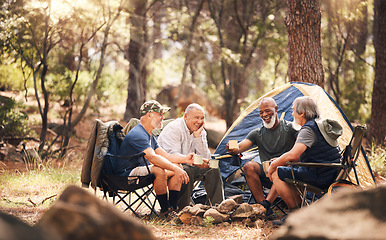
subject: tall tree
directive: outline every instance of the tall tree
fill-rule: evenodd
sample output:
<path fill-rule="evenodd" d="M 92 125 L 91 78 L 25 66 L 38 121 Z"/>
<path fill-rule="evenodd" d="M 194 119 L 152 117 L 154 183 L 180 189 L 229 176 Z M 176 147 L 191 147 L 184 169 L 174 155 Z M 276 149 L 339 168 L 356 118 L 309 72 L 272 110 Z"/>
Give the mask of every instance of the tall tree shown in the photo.
<path fill-rule="evenodd" d="M 287 0 L 287 15 L 285 23 L 287 28 L 288 38 L 288 50 L 289 54 L 288 67 L 288 73 L 289 81 L 304 82 L 309 82 L 324 87 L 324 72 L 322 64 L 321 39 L 321 17 L 320 4 L 319 0 Z"/>
<path fill-rule="evenodd" d="M 374 24 L 373 28 L 375 55 L 376 60 L 375 69 L 375 74 L 373 87 L 372 102 L 371 118 L 370 127 L 370 135 L 371 139 L 374 139 L 377 144 L 386 145 L 386 106 L 386 38 L 386 1 L 382 0 L 374 0 Z"/>
<path fill-rule="evenodd" d="M 224 101 L 224 110 L 227 127 L 230 127 L 237 115 L 238 117 L 240 110 L 240 103 L 247 95 L 244 90 L 248 84 L 248 80 L 252 72 L 258 71 L 255 59 L 261 58 L 264 59 L 266 40 L 269 39 L 274 41 L 274 37 L 268 35 L 277 30 L 274 23 L 274 14 L 276 10 L 280 9 L 282 3 L 279 1 L 265 1 L 251 0 L 247 1 L 223 0 L 207 0 L 209 12 L 217 31 L 218 47 L 213 47 L 219 51 L 219 68 L 218 72 L 222 75 L 218 77 L 222 82 L 217 89 L 222 89 L 222 97 Z"/>
<path fill-rule="evenodd" d="M 186 49 L 185 60 L 182 72 L 181 82 L 180 83 L 179 90 L 176 97 L 173 101 L 172 107 L 170 113 L 171 118 L 175 118 L 178 117 L 177 114 L 177 104 L 181 98 L 185 97 L 183 95 L 186 83 L 186 78 L 188 67 L 188 66 L 192 66 L 192 52 L 191 54 L 192 48 L 192 44 L 195 30 L 197 21 L 197 19 L 203 6 L 203 4 L 205 0 L 199 0 L 199 2 L 197 6 L 190 25 L 189 29 L 189 33 L 187 37 L 187 44 Z"/>
<path fill-rule="evenodd" d="M 28 73 L 32 73 L 34 92 L 42 122 L 41 126 L 39 152 L 42 152 L 46 142 L 46 137 L 48 130 L 48 113 L 50 109 L 50 104 L 49 99 L 51 94 L 47 85 L 47 76 L 49 72 L 51 54 L 61 40 L 61 36 L 65 35 L 65 25 L 66 19 L 61 18 L 57 19 L 52 19 L 52 14 L 51 1 L 44 1 L 31 3 L 17 2 L 15 3 L 11 2 L 4 4 L 3 8 L 7 8 L 9 16 L 5 17 L 6 23 L 2 26 L 6 26 L 6 29 L 2 29 L 5 37 L 5 46 L 14 58 L 20 60 L 26 82 L 29 77 Z"/>
<path fill-rule="evenodd" d="M 326 72 L 325 75 L 325 83 L 326 89 L 340 106 L 350 120 L 358 120 L 364 122 L 366 114 L 358 114 L 358 112 L 365 113 L 367 109 L 367 100 L 366 93 L 369 89 L 368 85 L 369 81 L 368 75 L 372 67 L 366 61 L 368 58 L 368 53 L 366 52 L 367 44 L 370 44 L 368 31 L 369 21 L 366 1 L 362 0 L 351 0 L 347 1 L 335 0 L 323 0 L 322 5 L 325 9 L 322 21 L 326 21 L 326 27 L 322 29 L 322 37 L 323 59 Z"/>
<path fill-rule="evenodd" d="M 129 62 L 128 94 L 126 102 L 126 109 L 124 115 L 124 119 L 127 120 L 134 117 L 138 118 L 139 114 L 138 110 L 143 102 L 145 101 L 146 95 L 146 81 L 147 71 L 146 56 L 148 51 L 147 44 L 147 32 L 146 27 L 147 21 L 146 17 L 147 7 L 147 0 L 134 0 L 129 2 L 129 10 L 130 16 L 129 20 L 131 25 L 130 30 L 130 41 L 128 46 L 127 55 Z"/>

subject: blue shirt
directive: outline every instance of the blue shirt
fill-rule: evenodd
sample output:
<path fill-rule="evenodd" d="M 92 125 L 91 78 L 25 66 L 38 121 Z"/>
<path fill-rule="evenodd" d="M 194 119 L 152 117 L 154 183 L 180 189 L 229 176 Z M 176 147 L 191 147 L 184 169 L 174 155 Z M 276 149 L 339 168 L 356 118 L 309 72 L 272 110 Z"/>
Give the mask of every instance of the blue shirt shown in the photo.
<path fill-rule="evenodd" d="M 154 136 L 148 134 L 141 124 L 139 124 L 132 129 L 131 129 L 125 137 L 121 145 L 119 152 L 119 156 L 129 156 L 137 154 L 141 152 L 150 147 L 154 150 L 158 148 L 159 146 Z M 142 158 L 134 159 L 116 158 L 114 161 L 114 172 L 119 175 L 123 176 L 127 176 L 130 174 L 131 170 L 139 166 L 145 166 L 145 162 Z M 146 158 L 145 161 L 149 164 L 148 160 Z"/>

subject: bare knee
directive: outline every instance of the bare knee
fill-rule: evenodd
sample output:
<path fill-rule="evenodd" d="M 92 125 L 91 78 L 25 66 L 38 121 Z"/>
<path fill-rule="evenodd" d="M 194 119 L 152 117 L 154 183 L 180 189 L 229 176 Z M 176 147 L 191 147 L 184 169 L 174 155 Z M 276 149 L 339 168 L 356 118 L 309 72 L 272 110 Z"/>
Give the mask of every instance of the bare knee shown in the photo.
<path fill-rule="evenodd" d="M 167 175 L 166 170 L 159 167 L 153 166 L 151 169 L 151 173 L 153 173 L 155 175 L 156 179 L 164 179 L 166 182 L 167 178 Z"/>
<path fill-rule="evenodd" d="M 243 170 L 246 175 L 247 176 L 260 175 L 260 166 L 257 162 L 251 161 L 247 162 L 243 167 Z"/>

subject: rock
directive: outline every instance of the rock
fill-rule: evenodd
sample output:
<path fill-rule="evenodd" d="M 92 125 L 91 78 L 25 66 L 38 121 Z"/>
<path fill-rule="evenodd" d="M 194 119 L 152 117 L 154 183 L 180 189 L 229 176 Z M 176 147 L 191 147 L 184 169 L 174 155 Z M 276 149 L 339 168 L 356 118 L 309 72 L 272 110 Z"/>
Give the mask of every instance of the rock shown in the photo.
<path fill-rule="evenodd" d="M 254 221 L 258 218 L 257 217 L 252 206 L 247 203 L 244 203 L 240 205 L 239 206 L 231 215 L 232 220 L 237 221 L 241 221 L 245 218 L 249 218 L 253 221 Z"/>
<path fill-rule="evenodd" d="M 266 213 L 266 211 L 265 207 L 260 204 L 251 204 L 253 205 L 249 205 L 253 208 L 255 215 L 256 213 L 256 217 L 261 219 L 265 217 Z"/>
<path fill-rule="evenodd" d="M 243 202 L 243 196 L 241 195 L 233 195 L 235 196 L 231 196 L 227 199 L 232 199 L 238 204 L 242 204 Z"/>
<path fill-rule="evenodd" d="M 232 225 L 228 222 L 221 222 L 223 223 L 219 223 L 218 226 L 228 228 L 226 227 L 230 227 Z"/>
<path fill-rule="evenodd" d="M 31 226 L 25 223 L 16 217 L 2 212 L 0 212 L 0 239 L 15 240 L 26 240 L 24 239 L 33 240 L 46 240 L 50 239 L 51 240 L 52 238 L 46 235 L 39 229 Z"/>
<path fill-rule="evenodd" d="M 270 239 L 385 239 L 386 233 L 386 185 L 380 185 L 376 187 L 365 191 L 351 190 L 346 189 L 335 193 L 330 197 L 326 196 L 309 206 L 292 213 L 287 218 L 285 224 L 272 235 Z"/>
<path fill-rule="evenodd" d="M 37 151 L 33 148 L 31 149 L 23 149 L 22 152 L 22 158 L 25 163 L 30 164 L 33 166 L 37 167 L 38 165 L 42 163 L 42 160 L 40 156 Z"/>
<path fill-rule="evenodd" d="M 254 221 L 250 218 L 244 218 L 242 221 L 243 225 L 250 228 L 256 228 L 257 226 L 256 227 L 256 222 Z"/>
<path fill-rule="evenodd" d="M 112 205 L 99 199 L 92 194 L 81 188 L 76 186 L 69 186 L 63 192 L 57 202 L 48 210 L 44 214 L 36 226 L 48 233 L 58 240 L 74 240 L 91 239 L 95 240 L 108 239 L 134 239 L 156 239 L 147 227 L 131 216 L 120 211 Z"/>
<path fill-rule="evenodd" d="M 213 222 L 214 224 L 227 221 L 229 220 L 229 215 L 227 214 L 223 214 L 217 211 L 216 209 L 211 208 L 205 212 L 204 217 L 204 218 L 208 217 L 212 217 L 214 220 Z"/>
<path fill-rule="evenodd" d="M 255 222 L 256 227 L 259 228 L 263 228 L 264 226 L 264 221 L 260 219 L 257 219 Z"/>
<path fill-rule="evenodd" d="M 207 210 L 210 208 L 209 206 L 201 204 L 198 204 L 194 205 L 194 206 L 190 208 L 190 213 L 192 213 L 192 215 L 200 216 L 202 217 L 206 211 Z"/>
<path fill-rule="evenodd" d="M 4 144 L 0 149 L 0 160 L 3 161 L 7 161 L 18 162 L 22 163 L 23 162 L 22 158 L 22 154 L 18 150 L 17 148 L 10 144 Z"/>
<path fill-rule="evenodd" d="M 191 213 L 191 210 L 192 206 L 186 206 L 177 214 L 179 215 L 183 213 L 187 213 L 185 212 Z"/>
<path fill-rule="evenodd" d="M 228 213 L 232 211 L 237 207 L 238 207 L 238 205 L 233 199 L 229 199 L 229 198 L 221 202 L 219 206 L 217 207 L 217 211 L 221 213 Z"/>
<path fill-rule="evenodd" d="M 199 216 L 192 216 L 191 220 L 191 224 L 193 225 L 197 225 L 199 226 L 203 225 L 203 217 Z"/>
<path fill-rule="evenodd" d="M 184 213 L 179 213 L 178 216 L 179 220 L 184 224 L 191 224 L 191 220 L 193 216 L 190 212 L 182 212 Z"/>

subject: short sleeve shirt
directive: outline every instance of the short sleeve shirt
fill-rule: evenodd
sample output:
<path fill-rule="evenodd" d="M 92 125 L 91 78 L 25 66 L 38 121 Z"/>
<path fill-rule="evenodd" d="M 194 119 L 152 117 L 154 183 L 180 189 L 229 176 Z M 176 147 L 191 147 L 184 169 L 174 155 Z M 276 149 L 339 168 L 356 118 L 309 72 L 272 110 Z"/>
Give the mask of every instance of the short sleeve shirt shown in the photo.
<path fill-rule="evenodd" d="M 311 148 L 314 143 L 315 143 L 317 139 L 316 135 L 312 129 L 308 127 L 304 127 L 299 131 L 298 136 L 296 142 L 297 143 L 301 143 L 305 145 L 309 148 Z"/>
<path fill-rule="evenodd" d="M 264 126 L 251 131 L 246 138 L 251 141 L 253 145 L 258 147 L 260 156 L 261 162 L 267 161 L 273 158 L 278 157 L 292 149 L 296 139 L 298 131 L 294 129 L 292 123 L 285 120 L 280 120 L 278 126 L 274 129 L 268 129 Z"/>
<path fill-rule="evenodd" d="M 121 145 L 119 153 L 120 156 L 129 156 L 137 154 L 144 151 L 145 149 L 150 148 L 154 150 L 159 147 L 157 142 L 155 138 L 152 134 L 150 136 L 140 123 L 138 125 L 131 129 L 125 137 Z M 119 169 L 120 175 L 128 175 L 133 168 L 146 165 L 142 159 L 136 159 L 128 160 L 124 158 L 117 158 L 117 160 L 114 168 L 117 170 Z"/>

